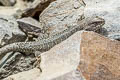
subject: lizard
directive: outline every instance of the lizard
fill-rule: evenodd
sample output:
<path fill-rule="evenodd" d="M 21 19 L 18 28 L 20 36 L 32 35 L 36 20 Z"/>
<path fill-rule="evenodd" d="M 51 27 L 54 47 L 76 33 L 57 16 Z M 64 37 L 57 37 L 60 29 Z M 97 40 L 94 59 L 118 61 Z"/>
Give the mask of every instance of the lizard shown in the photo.
<path fill-rule="evenodd" d="M 0 49 L 0 59 L 6 54 L 9 52 L 13 51 L 16 52 L 24 52 L 27 56 L 28 52 L 29 54 L 31 53 L 35 53 L 35 51 L 38 51 L 43 52 L 47 51 L 56 45 L 65 40 L 73 34 L 78 31 L 81 30 L 95 31 L 99 29 L 105 24 L 105 20 L 104 19 L 97 16 L 96 17 L 92 17 L 84 19 L 80 21 L 78 21 L 78 25 L 75 25 L 64 30 L 58 33 L 51 36 L 46 39 L 39 40 L 39 39 L 38 37 L 38 41 L 26 42 L 16 42 L 5 46 L 1 48 Z"/>

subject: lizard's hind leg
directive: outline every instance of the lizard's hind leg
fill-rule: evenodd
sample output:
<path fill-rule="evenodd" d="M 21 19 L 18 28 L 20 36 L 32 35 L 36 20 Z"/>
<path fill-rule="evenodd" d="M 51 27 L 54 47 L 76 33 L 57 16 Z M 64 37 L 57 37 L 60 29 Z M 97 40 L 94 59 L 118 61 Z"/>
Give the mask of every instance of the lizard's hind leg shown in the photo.
<path fill-rule="evenodd" d="M 36 61 L 33 65 L 33 67 L 35 67 L 41 70 L 39 71 L 42 72 L 42 70 L 40 66 L 41 60 L 41 53 L 43 52 L 37 51 L 35 53 Z"/>

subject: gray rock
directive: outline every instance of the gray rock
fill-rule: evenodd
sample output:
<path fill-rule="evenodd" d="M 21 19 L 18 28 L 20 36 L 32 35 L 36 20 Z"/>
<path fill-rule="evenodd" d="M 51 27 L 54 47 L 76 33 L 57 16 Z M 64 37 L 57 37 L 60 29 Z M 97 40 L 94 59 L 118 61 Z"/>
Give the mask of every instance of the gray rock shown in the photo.
<path fill-rule="evenodd" d="M 111 39 L 120 39 L 120 14 L 119 16 L 120 12 L 120 4 L 119 6 L 120 2 L 119 0 L 84 0 L 87 6 L 86 5 L 85 11 L 85 15 L 86 17 L 89 16 L 95 15 L 103 17 L 105 19 L 106 23 L 104 26 L 104 27 L 106 30 L 106 32 L 102 32 L 102 34 L 103 34 Z"/>
<path fill-rule="evenodd" d="M 79 71 L 75 70 L 70 72 L 69 72 L 61 76 L 54 79 L 50 79 L 53 80 L 85 80 Z"/>
<path fill-rule="evenodd" d="M 38 21 L 31 17 L 24 17 L 26 18 L 18 19 L 17 18 L 17 22 L 22 22 L 36 27 L 42 29 L 43 28 L 42 24 Z M 26 27 L 27 27 L 27 26 L 26 25 Z"/>
<path fill-rule="evenodd" d="M 13 6 L 16 2 L 16 0 L 0 0 L 1 3 L 5 6 Z"/>
<path fill-rule="evenodd" d="M 79 19 L 80 20 L 84 18 L 84 16 L 83 16 L 85 4 L 84 3 L 82 0 L 57 0 L 53 2 L 43 11 L 39 17 L 40 22 L 46 27 L 47 30 L 48 28 L 48 32 L 49 34 L 53 34 L 55 33 L 63 30 L 67 28 L 71 25 L 75 25 Z"/>
<path fill-rule="evenodd" d="M 110 35 L 107 36 L 111 39 L 120 40 L 120 33 L 114 33 Z"/>
<path fill-rule="evenodd" d="M 0 47 L 5 46 L 3 45 L 9 44 L 14 42 L 18 42 L 23 41 L 25 40 L 26 36 L 18 27 L 18 25 L 15 18 L 9 16 L 5 16 L 1 15 L 0 18 Z"/>
<path fill-rule="evenodd" d="M 48 7 L 48 5 L 52 2 L 56 0 L 33 0 L 31 4 L 30 4 L 28 8 L 27 6 L 27 9 L 23 11 L 23 12 L 22 16 L 25 17 L 33 17 L 33 16 L 38 19 L 39 19 L 39 13 L 40 15 L 42 11 L 47 7 Z M 29 1 L 30 1 L 31 0 L 29 0 Z"/>
<path fill-rule="evenodd" d="M 1 1 L 5 2 L 3 1 L 9 1 L 13 2 L 16 1 L 16 2 L 14 6 L 0 6 L 0 15 L 16 16 L 15 17 L 17 18 L 21 18 L 21 16 L 25 9 L 28 7 L 30 3 L 27 2 L 23 0 L 0 0 Z"/>
<path fill-rule="evenodd" d="M 22 31 L 26 34 L 27 38 L 26 42 L 28 40 L 29 41 L 34 40 L 32 41 L 36 40 L 36 39 L 39 35 L 39 38 L 43 39 L 42 34 L 44 36 L 45 31 L 44 30 L 43 26 L 41 25 L 39 21 L 36 20 L 31 17 L 26 17 L 28 18 L 17 19 L 17 21 L 19 25 L 19 27 L 21 30 Z"/>
<path fill-rule="evenodd" d="M 38 68 L 34 68 L 28 71 L 21 72 L 17 74 L 12 75 L 2 80 L 34 80 L 41 75 L 41 73 L 39 69 Z M 23 77 L 23 75 L 24 75 L 24 76 Z"/>
<path fill-rule="evenodd" d="M 25 56 L 20 53 L 16 52 L 17 53 L 10 53 L 4 56 L 4 58 L 7 57 L 7 58 L 2 66 L 1 65 L 0 72 L 0 80 L 4 78 L 10 76 L 8 75 L 16 74 L 16 73 L 29 70 L 33 68 L 33 66 L 32 66 L 35 61 L 34 55 L 33 54 L 28 56 Z"/>

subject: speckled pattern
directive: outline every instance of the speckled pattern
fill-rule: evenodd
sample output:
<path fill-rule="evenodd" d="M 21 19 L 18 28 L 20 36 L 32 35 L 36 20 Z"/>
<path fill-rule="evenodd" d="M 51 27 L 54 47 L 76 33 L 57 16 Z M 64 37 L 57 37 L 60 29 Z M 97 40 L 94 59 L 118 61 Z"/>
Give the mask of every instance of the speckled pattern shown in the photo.
<path fill-rule="evenodd" d="M 4 55 L 9 52 L 13 51 L 26 52 L 28 52 L 25 54 L 30 53 L 34 53 L 35 51 L 39 51 L 41 52 L 49 50 L 51 48 L 57 44 L 58 44 L 66 39 L 74 33 L 80 30 L 90 30 L 94 31 L 95 30 L 100 29 L 101 26 L 104 25 L 105 22 L 104 19 L 97 17 L 90 17 L 92 18 L 88 18 L 81 20 L 83 21 L 78 22 L 78 25 L 75 25 L 64 30 L 63 31 L 53 35 L 46 39 L 40 40 L 39 39 L 36 43 L 35 41 L 31 42 L 18 42 L 7 45 L 1 48 L 0 49 L 0 56 Z"/>

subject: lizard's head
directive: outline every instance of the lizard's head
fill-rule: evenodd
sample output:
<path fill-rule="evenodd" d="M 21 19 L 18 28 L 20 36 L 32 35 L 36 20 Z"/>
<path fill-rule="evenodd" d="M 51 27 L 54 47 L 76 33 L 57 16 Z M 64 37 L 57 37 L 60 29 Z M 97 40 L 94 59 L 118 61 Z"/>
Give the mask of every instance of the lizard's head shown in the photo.
<path fill-rule="evenodd" d="M 92 16 L 94 17 L 89 17 L 85 19 L 84 18 L 82 22 L 84 26 L 85 31 L 86 30 L 91 31 L 96 31 L 102 28 L 102 27 L 105 23 L 105 20 L 104 19 L 97 16 Z"/>

